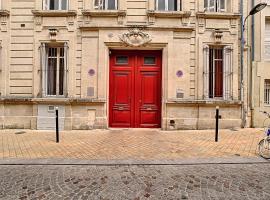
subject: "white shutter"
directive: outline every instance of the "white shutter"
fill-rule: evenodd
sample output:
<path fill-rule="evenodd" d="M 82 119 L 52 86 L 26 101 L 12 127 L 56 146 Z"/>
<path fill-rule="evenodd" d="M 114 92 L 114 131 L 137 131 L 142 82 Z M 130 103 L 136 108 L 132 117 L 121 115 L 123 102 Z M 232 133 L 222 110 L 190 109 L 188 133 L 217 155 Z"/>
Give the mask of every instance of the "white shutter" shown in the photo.
<path fill-rule="evenodd" d="M 50 1 L 48 0 L 43 0 L 43 10 L 49 10 L 49 5 Z"/>
<path fill-rule="evenodd" d="M 42 86 L 41 91 L 42 89 L 42 95 L 43 97 L 46 96 L 46 87 L 47 89 L 46 83 L 47 83 L 46 79 L 47 75 L 46 77 L 47 65 L 47 57 L 46 44 L 44 43 L 42 43 L 40 49 L 41 66 L 41 71 Z"/>
<path fill-rule="evenodd" d="M 229 100 L 232 99 L 232 81 L 233 83 L 232 76 L 232 62 L 232 53 L 233 51 L 231 46 L 225 46 L 223 50 L 223 86 L 223 96 L 225 100 Z"/>
<path fill-rule="evenodd" d="M 270 20 L 266 20 L 265 25 L 265 40 L 264 44 L 265 52 L 264 50 L 265 54 L 265 60 L 270 60 Z"/>
<path fill-rule="evenodd" d="M 204 45 L 203 50 L 203 92 L 204 92 L 203 96 L 204 96 L 203 98 L 205 99 L 209 98 L 209 87 L 208 89 L 209 85 L 209 47 L 208 45 Z"/>
<path fill-rule="evenodd" d="M 64 71 L 64 89 L 63 93 L 64 91 L 64 96 L 67 96 L 68 94 L 67 86 L 68 87 L 67 83 L 68 71 L 69 71 L 68 68 L 68 45 L 66 42 L 64 45 L 64 68 L 65 66 Z"/>

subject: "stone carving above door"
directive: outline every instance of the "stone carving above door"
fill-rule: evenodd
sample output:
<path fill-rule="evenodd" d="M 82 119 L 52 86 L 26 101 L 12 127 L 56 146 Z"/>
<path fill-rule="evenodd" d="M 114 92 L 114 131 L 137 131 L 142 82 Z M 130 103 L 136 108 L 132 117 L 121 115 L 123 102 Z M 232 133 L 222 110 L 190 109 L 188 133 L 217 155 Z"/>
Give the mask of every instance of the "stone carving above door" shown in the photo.
<path fill-rule="evenodd" d="M 128 33 L 124 33 L 121 35 L 119 37 L 120 40 L 127 45 L 132 47 L 136 47 L 143 46 L 147 44 L 152 40 L 149 34 L 143 32 L 143 28 L 137 27 L 133 27 L 135 28 L 130 28 Z"/>

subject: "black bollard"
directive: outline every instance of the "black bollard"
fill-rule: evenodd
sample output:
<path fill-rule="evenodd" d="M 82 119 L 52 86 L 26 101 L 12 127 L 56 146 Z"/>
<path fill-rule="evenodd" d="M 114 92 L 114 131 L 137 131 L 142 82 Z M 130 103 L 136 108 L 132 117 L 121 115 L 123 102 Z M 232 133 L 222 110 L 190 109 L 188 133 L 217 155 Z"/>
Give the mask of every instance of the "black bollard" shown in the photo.
<path fill-rule="evenodd" d="M 56 143 L 59 143 L 59 121 L 58 112 L 58 108 L 57 106 L 55 112 L 56 110 Z"/>
<path fill-rule="evenodd" d="M 219 112 L 219 106 L 216 106 L 216 117 L 215 115 L 216 119 L 216 123 L 215 138 L 215 142 L 218 142 L 219 126 L 219 117 L 220 119 Z"/>

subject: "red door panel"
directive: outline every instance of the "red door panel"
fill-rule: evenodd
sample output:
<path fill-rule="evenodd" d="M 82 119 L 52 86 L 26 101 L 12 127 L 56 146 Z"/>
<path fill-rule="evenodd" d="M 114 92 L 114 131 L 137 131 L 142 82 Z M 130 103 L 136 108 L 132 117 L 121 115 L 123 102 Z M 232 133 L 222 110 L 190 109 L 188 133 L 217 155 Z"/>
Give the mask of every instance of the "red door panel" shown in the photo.
<path fill-rule="evenodd" d="M 110 85 L 109 116 L 109 123 L 110 127 L 123 127 L 146 128 L 157 128 L 161 126 L 161 53 L 156 51 L 113 51 L 110 57 Z"/>
<path fill-rule="evenodd" d="M 113 122 L 112 126 L 117 126 L 122 127 L 131 126 L 131 117 L 132 111 L 131 107 L 132 87 L 132 79 L 131 72 L 127 71 L 113 71 L 112 78 L 112 86 L 113 84 L 112 91 L 112 101 L 114 102 L 112 106 L 112 122 Z"/>
<path fill-rule="evenodd" d="M 139 106 L 137 118 L 139 118 L 137 126 L 140 127 L 159 127 L 160 122 L 160 94 L 159 90 L 160 86 L 160 79 L 159 72 L 155 71 L 156 72 L 146 71 L 148 72 L 142 71 L 140 73 L 139 82 L 138 95 L 139 103 L 138 108 Z"/>

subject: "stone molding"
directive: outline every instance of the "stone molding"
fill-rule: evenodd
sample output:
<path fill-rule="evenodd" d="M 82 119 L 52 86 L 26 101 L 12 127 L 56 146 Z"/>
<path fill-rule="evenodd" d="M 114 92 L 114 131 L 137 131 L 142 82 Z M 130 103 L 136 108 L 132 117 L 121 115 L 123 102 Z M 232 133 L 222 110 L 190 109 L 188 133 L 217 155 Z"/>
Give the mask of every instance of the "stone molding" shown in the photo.
<path fill-rule="evenodd" d="M 11 13 L 7 10 L 0 10 L 0 16 L 9 16 L 10 14 Z"/>
<path fill-rule="evenodd" d="M 0 97 L 0 105 L 1 103 L 10 104 L 15 104 L 19 103 L 28 104 L 33 104 L 37 103 L 42 104 L 46 104 L 50 103 L 55 104 L 72 104 L 74 103 L 79 104 L 98 103 L 102 103 L 100 104 L 106 103 L 106 100 L 104 99 L 90 98 L 41 98 L 23 97 Z"/>
<path fill-rule="evenodd" d="M 73 32 L 75 29 L 74 24 L 75 16 L 77 15 L 77 11 L 73 10 L 32 10 L 32 12 L 35 17 L 35 23 L 36 27 L 35 28 L 37 32 L 41 32 L 42 30 L 43 17 L 66 17 L 67 23 L 67 27 L 68 31 Z"/>
<path fill-rule="evenodd" d="M 128 33 L 123 33 L 123 34 L 119 36 L 119 39 L 128 46 L 135 47 L 143 46 L 147 44 L 152 41 L 152 39 L 148 33 L 143 32 L 143 28 L 137 27 L 133 27 L 135 28 L 130 28 Z"/>
<path fill-rule="evenodd" d="M 215 38 L 215 43 L 219 44 L 222 43 L 223 33 L 223 31 L 218 29 L 215 29 L 213 32 L 214 40 Z"/>
<path fill-rule="evenodd" d="M 191 15 L 191 12 L 189 11 L 161 11 L 153 10 L 149 10 L 147 11 L 148 21 L 150 25 L 155 24 L 155 18 L 182 18 L 182 23 L 183 25 L 187 25 L 189 23 L 189 19 Z"/>
<path fill-rule="evenodd" d="M 9 14 L 10 16 L 10 12 L 7 10 L 0 10 L 0 21 L 1 25 L 0 23 L 0 28 L 2 32 L 7 32 L 7 27 L 8 19 L 7 21 Z"/>
<path fill-rule="evenodd" d="M 214 100 L 216 99 L 210 100 L 186 100 L 172 99 L 168 99 L 166 102 L 166 104 L 202 104 L 211 106 L 222 105 L 240 105 L 243 103 L 239 100 Z"/>
<path fill-rule="evenodd" d="M 242 16 L 238 13 L 228 13 L 212 12 L 197 12 L 196 14 L 197 18 L 212 19 L 237 19 L 241 17 Z"/>
<path fill-rule="evenodd" d="M 148 10 L 147 13 L 148 16 L 151 16 L 163 18 L 176 18 L 189 17 L 191 16 L 191 12 L 189 11 L 162 11 L 152 10 Z"/>
<path fill-rule="evenodd" d="M 82 14 L 86 16 L 99 17 L 111 17 L 126 16 L 126 11 L 124 10 L 82 10 Z"/>
<path fill-rule="evenodd" d="M 91 20 L 91 17 L 117 17 L 118 19 L 118 24 L 122 24 L 124 23 L 124 19 L 126 16 L 126 11 L 124 10 L 82 10 L 82 14 L 84 17 L 84 22 L 85 24 L 89 24 Z"/>
<path fill-rule="evenodd" d="M 32 12 L 34 16 L 49 17 L 64 17 L 75 16 L 77 15 L 77 11 L 75 10 L 32 10 Z"/>

